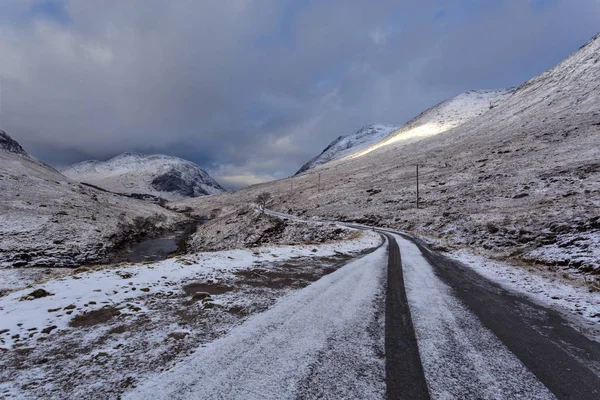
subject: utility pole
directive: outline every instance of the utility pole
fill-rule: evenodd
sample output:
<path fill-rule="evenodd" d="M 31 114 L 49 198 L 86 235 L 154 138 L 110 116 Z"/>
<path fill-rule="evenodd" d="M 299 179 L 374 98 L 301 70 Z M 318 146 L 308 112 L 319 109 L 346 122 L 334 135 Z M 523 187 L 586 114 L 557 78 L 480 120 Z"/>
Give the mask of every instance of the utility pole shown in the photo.
<path fill-rule="evenodd" d="M 419 208 L 419 166 L 417 163 L 416 168 L 416 181 L 417 187 L 416 194 L 417 192 L 416 202 L 416 206 L 418 210 Z"/>
<path fill-rule="evenodd" d="M 321 187 L 321 175 L 319 172 L 318 177 L 318 190 L 320 193 Z"/>

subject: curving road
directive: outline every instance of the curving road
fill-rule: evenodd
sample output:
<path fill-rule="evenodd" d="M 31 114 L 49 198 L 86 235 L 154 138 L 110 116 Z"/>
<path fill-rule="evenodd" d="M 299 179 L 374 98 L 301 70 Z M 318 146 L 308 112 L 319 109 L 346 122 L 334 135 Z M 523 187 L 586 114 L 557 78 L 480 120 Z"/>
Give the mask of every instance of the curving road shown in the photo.
<path fill-rule="evenodd" d="M 425 243 L 397 232 L 383 229 L 374 229 L 386 237 L 386 244 L 371 254 L 356 259 L 304 289 L 286 297 L 271 309 L 250 319 L 226 336 L 204 347 L 170 371 L 157 375 L 125 397 L 133 399 L 358 399 L 581 399 L 600 399 L 600 344 L 579 333 L 556 312 L 511 293 L 478 275 L 472 270 L 429 249 Z M 296 218 L 285 214 L 269 212 L 283 218 Z M 344 224 L 352 228 L 373 229 L 352 224 Z"/>

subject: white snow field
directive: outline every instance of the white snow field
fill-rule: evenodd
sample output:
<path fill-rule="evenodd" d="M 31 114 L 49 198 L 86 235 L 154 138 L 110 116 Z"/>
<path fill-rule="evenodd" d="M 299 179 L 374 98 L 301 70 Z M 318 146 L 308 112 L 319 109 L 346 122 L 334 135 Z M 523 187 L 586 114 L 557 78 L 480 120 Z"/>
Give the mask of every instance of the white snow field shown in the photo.
<path fill-rule="evenodd" d="M 383 280 L 387 266 L 387 250 L 383 247 L 373 253 L 352 262 L 298 292 L 284 298 L 273 308 L 252 318 L 222 338 L 201 348 L 191 357 L 169 371 L 149 378 L 142 386 L 124 397 L 130 399 L 275 399 L 320 398 L 319 393 L 311 394 L 311 375 L 320 372 L 313 378 L 325 383 L 328 376 L 333 381 L 322 395 L 332 398 L 383 398 L 385 393 L 384 361 L 375 349 L 383 347 L 383 321 L 377 313 L 384 301 Z M 373 336 L 368 327 L 378 320 L 380 334 Z M 324 353 L 328 355 L 325 368 L 321 365 Z"/>
<path fill-rule="evenodd" d="M 90 184 L 112 192 L 128 194 L 147 194 L 169 200 L 179 200 L 192 197 L 220 193 L 225 190 L 207 173 L 194 163 L 177 157 L 162 155 L 147 155 L 136 153 L 124 153 L 106 161 L 85 161 L 61 170 L 64 175 L 76 181 Z"/>
<path fill-rule="evenodd" d="M 552 394 L 504 345 L 496 336 L 483 326 L 479 319 L 451 294 L 451 289 L 436 276 L 431 265 L 425 260 L 417 246 L 398 235 L 394 235 L 400 248 L 406 291 L 421 358 L 431 397 L 435 399 L 555 399 Z"/>

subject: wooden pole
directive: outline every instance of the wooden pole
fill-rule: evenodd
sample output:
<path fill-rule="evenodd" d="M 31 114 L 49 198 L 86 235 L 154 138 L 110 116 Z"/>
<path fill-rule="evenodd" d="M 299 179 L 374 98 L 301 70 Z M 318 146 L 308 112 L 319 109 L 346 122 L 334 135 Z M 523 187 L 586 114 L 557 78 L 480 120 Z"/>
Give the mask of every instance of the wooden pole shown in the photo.
<path fill-rule="evenodd" d="M 416 179 L 417 187 L 416 194 L 417 192 L 416 202 L 416 206 L 418 210 L 419 208 L 419 166 L 417 163 L 416 168 Z"/>

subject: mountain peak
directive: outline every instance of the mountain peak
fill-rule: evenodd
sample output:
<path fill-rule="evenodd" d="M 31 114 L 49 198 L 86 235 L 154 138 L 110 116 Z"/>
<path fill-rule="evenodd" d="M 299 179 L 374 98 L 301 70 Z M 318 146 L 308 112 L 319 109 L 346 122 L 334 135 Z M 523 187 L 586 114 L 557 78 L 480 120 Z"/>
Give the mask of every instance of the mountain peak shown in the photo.
<path fill-rule="evenodd" d="M 147 194 L 169 200 L 177 200 L 223 192 L 224 190 L 210 175 L 193 162 L 176 157 L 158 154 L 148 155 L 139 153 L 127 152 L 114 157 L 106 161 L 86 161 L 75 164 L 61 171 L 67 176 L 72 179 L 97 186 L 113 192 L 129 194 Z"/>
<path fill-rule="evenodd" d="M 20 145 L 18 142 L 13 139 L 7 134 L 2 130 L 0 130 L 0 149 L 9 152 L 17 154 L 24 156 L 29 156 Z"/>
<path fill-rule="evenodd" d="M 328 145 L 320 154 L 309 161 L 300 168 L 296 175 L 315 167 L 333 160 L 340 159 L 352 154 L 363 149 L 387 136 L 398 128 L 397 126 L 384 125 L 380 124 L 370 124 L 364 126 L 354 133 L 346 136 L 340 136 Z"/>

